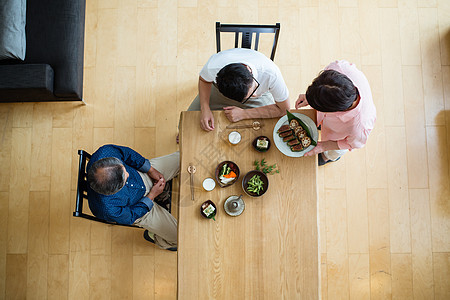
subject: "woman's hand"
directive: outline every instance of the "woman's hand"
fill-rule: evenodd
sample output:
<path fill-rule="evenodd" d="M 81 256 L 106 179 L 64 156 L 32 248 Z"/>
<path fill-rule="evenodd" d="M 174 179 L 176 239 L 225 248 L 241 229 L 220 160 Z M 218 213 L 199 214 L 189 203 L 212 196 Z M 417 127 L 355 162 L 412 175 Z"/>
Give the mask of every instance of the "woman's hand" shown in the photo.
<path fill-rule="evenodd" d="M 304 94 L 300 94 L 297 100 L 296 99 L 295 108 L 298 109 L 302 107 L 306 107 L 305 106 L 309 105 L 306 99 L 306 95 Z"/>

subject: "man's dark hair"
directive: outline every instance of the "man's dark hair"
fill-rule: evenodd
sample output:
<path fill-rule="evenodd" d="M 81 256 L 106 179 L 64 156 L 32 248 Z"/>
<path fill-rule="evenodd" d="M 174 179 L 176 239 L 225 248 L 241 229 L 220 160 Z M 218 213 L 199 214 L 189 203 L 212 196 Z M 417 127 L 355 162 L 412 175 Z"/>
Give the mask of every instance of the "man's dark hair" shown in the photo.
<path fill-rule="evenodd" d="M 315 109 L 322 112 L 329 112 L 344 111 L 351 107 L 353 103 L 357 98 L 359 94 L 357 89 L 349 78 L 343 74 L 333 70 L 325 70 L 316 78 L 308 88 L 306 94 L 306 98 L 309 105 Z"/>
<path fill-rule="evenodd" d="M 122 162 L 118 159 L 114 157 L 107 157 L 109 158 L 104 158 L 97 161 L 92 164 L 88 171 L 88 181 L 91 189 L 100 194 L 106 195 L 110 195 L 114 194 L 120 190 L 124 186 L 125 182 L 125 174 Z"/>
<path fill-rule="evenodd" d="M 225 96 L 229 98 L 237 101 L 242 102 L 247 95 L 250 87 L 253 81 L 253 78 L 251 73 L 246 66 L 240 63 L 233 63 L 227 65 L 220 70 L 216 76 L 216 80 L 219 91 Z"/>

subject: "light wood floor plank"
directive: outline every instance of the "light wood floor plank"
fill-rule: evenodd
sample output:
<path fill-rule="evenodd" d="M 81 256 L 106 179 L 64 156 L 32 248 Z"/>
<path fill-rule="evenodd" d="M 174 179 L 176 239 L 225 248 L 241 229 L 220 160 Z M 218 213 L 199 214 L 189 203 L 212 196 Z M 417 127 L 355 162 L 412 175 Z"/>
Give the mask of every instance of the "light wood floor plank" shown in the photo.
<path fill-rule="evenodd" d="M 12 122 L 12 105 L 1 105 L 0 108 L 0 160 L 1 167 L 2 165 L 5 170 L 10 170 L 11 160 Z M 9 191 L 9 184 L 10 180 L 8 172 L 0 172 L 0 191 Z"/>
<path fill-rule="evenodd" d="M 115 84 L 117 88 L 115 96 L 114 135 L 114 144 L 126 145 L 132 148 L 134 147 L 134 106 L 136 94 L 135 81 L 136 72 L 134 67 L 119 67 L 116 69 Z"/>
<path fill-rule="evenodd" d="M 117 66 L 136 66 L 137 62 L 137 45 L 139 41 L 137 37 L 138 20 L 137 17 L 138 13 L 137 4 L 137 0 L 130 0 L 126 1 L 120 1 L 118 8 L 120 12 L 118 15 L 117 23 L 121 25 L 118 27 L 117 38 L 118 43 L 117 62 Z M 134 86 L 131 83 L 130 86 Z"/>
<path fill-rule="evenodd" d="M 403 65 L 421 65 L 421 52 L 419 34 L 419 24 L 417 6 L 415 1 L 399 0 L 399 8 L 398 12 L 399 16 L 399 24 L 401 47 L 401 56 Z"/>
<path fill-rule="evenodd" d="M 25 288 L 27 280 L 27 254 L 7 254 L 6 275 L 6 284 L 5 299 L 26 299 L 26 288 Z"/>
<path fill-rule="evenodd" d="M 450 255 L 447 251 L 446 253 L 433 253 L 433 261 L 434 279 L 435 287 L 434 285 L 435 295 L 435 299 L 446 299 L 450 298 Z"/>
<path fill-rule="evenodd" d="M 352 183 L 346 187 L 347 209 L 348 245 L 348 253 L 368 253 L 369 249 L 368 234 L 367 192 L 366 174 L 365 159 L 366 155 L 364 149 L 361 149 L 347 154 L 349 159 L 346 160 L 346 171 L 346 182 Z"/>
<path fill-rule="evenodd" d="M 90 262 L 89 293 L 90 299 L 111 299 L 111 295 L 112 291 L 111 286 L 111 279 L 113 275 L 111 272 L 111 255 L 91 255 Z"/>
<path fill-rule="evenodd" d="M 29 212 L 28 247 L 27 272 L 27 299 L 46 299 L 48 290 L 47 289 L 48 256 L 49 226 L 49 192 L 30 192 Z"/>
<path fill-rule="evenodd" d="M 31 156 L 31 166 L 30 191 L 50 191 L 51 171 L 51 150 L 49 146 L 52 142 L 52 122 L 53 118 L 51 105 L 47 103 L 40 103 L 34 105 L 33 116 L 32 141 Z"/>
<path fill-rule="evenodd" d="M 350 289 L 349 293 L 350 295 L 350 299 L 370 299 L 370 286 L 369 263 L 369 254 L 367 253 L 361 254 L 349 254 L 349 279 Z"/>
<path fill-rule="evenodd" d="M 133 299 L 153 299 L 158 298 L 155 294 L 155 269 L 155 261 L 153 255 L 149 256 L 134 256 L 133 261 Z"/>
<path fill-rule="evenodd" d="M 341 50 L 340 44 L 339 19 L 339 12 L 338 5 L 337 1 L 319 0 L 319 9 L 320 11 L 319 18 L 320 46 L 320 61 L 321 65 L 327 65 L 331 62 L 341 57 L 340 48 Z"/>
<path fill-rule="evenodd" d="M 90 255 L 89 251 L 70 251 L 69 258 L 69 274 L 68 297 L 70 299 L 76 300 L 79 299 L 89 299 L 90 295 L 89 296 L 90 286 L 89 282 L 90 276 Z"/>
<path fill-rule="evenodd" d="M 369 231 L 370 288 L 370 295 L 371 299 L 388 299 L 392 297 L 391 290 L 391 260 L 390 247 L 389 210 L 388 189 L 368 189 L 368 209 Z"/>
<path fill-rule="evenodd" d="M 49 257 L 47 279 L 48 277 L 48 292 L 47 299 L 61 300 L 68 299 L 69 281 L 69 254 L 50 254 Z"/>
<path fill-rule="evenodd" d="M 415 299 L 434 299 L 433 278 L 433 263 L 431 237 L 431 221 L 430 214 L 429 193 L 429 189 L 409 189 L 410 197 L 411 221 L 412 247 L 412 260 L 413 282 L 413 291 Z"/>
<path fill-rule="evenodd" d="M 359 22 L 361 41 L 361 65 L 381 65 L 380 29 L 379 18 L 379 9 L 376 2 L 371 0 L 364 0 L 362 1 L 358 1 L 359 5 L 358 13 L 360 17 L 359 18 Z"/>
<path fill-rule="evenodd" d="M 409 188 L 428 188 L 428 164 L 423 159 L 427 152 L 427 146 L 424 142 L 426 138 L 424 107 L 421 70 L 419 66 L 402 66 L 403 79 L 404 99 L 408 99 L 408 104 L 405 108 L 405 123 L 407 150 L 408 184 Z"/>
<path fill-rule="evenodd" d="M 157 88 L 156 81 L 156 67 L 158 58 L 157 19 L 157 9 L 138 9 L 137 16 L 138 27 L 137 28 L 137 35 L 138 41 L 136 58 L 139 63 L 136 66 L 136 95 L 134 119 L 136 127 L 155 127 L 156 112 L 155 105 L 155 93 Z"/>
<path fill-rule="evenodd" d="M 411 249 L 410 221 L 408 191 L 408 177 L 406 157 L 406 139 L 404 127 L 389 127 L 386 131 L 386 140 L 389 141 L 389 148 L 387 148 L 388 176 L 389 205 L 390 213 L 390 244 L 392 253 L 410 253 Z"/>
<path fill-rule="evenodd" d="M 450 32 L 449 27 L 450 29 L 450 3 L 445 0 L 438 0 L 438 8 L 439 30 L 440 39 L 441 55 L 441 61 L 442 65 L 449 66 L 450 64 L 450 41 L 449 36 Z"/>
<path fill-rule="evenodd" d="M 420 34 L 422 61 L 423 84 L 425 101 L 426 125 L 445 125 L 444 115 L 440 113 L 444 108 L 443 94 L 442 77 L 440 51 L 439 40 L 438 21 L 437 10 L 433 8 L 420 8 L 418 11 L 419 18 Z"/>
<path fill-rule="evenodd" d="M 345 59 L 359 66 L 361 65 L 361 35 L 359 29 L 359 18 L 358 9 L 355 5 L 355 7 L 341 8 L 339 10 L 340 27 L 339 25 L 341 41 L 341 57 L 345 57 Z"/>
<path fill-rule="evenodd" d="M 381 36 L 381 49 L 382 63 L 384 108 L 385 126 L 400 126 L 404 125 L 404 108 L 401 75 L 401 62 L 402 64 L 400 38 L 398 14 L 398 10 L 393 8 L 384 8 L 380 10 Z"/>
<path fill-rule="evenodd" d="M 412 277 L 411 254 L 392 254 L 391 257 L 392 283 L 392 299 L 413 299 L 413 281 Z"/>
<path fill-rule="evenodd" d="M 25 254 L 27 250 L 28 220 L 29 197 L 30 177 L 31 144 L 32 134 L 32 128 L 13 128 L 12 133 L 11 161 L 10 178 L 9 204 L 8 223 L 8 244 L 7 253 Z"/>
<path fill-rule="evenodd" d="M 8 234 L 7 230 L 8 218 L 9 194 L 8 192 L 0 192 L 0 299 L 4 299 L 5 295 L 6 285 L 6 276 L 7 254 L 7 246 Z"/>
<path fill-rule="evenodd" d="M 16 103 L 12 105 L 12 117 L 13 127 L 20 127 L 27 128 L 32 126 L 32 120 L 33 108 L 34 104 L 32 103 Z"/>
<path fill-rule="evenodd" d="M 71 166 L 72 162 L 68 158 L 67 154 L 72 152 L 72 128 L 54 128 L 52 135 L 52 163 L 51 170 L 52 174 L 50 196 L 50 214 L 49 237 L 49 253 L 54 254 L 69 254 L 69 243 L 70 221 L 72 214 L 74 199 L 71 199 Z"/>

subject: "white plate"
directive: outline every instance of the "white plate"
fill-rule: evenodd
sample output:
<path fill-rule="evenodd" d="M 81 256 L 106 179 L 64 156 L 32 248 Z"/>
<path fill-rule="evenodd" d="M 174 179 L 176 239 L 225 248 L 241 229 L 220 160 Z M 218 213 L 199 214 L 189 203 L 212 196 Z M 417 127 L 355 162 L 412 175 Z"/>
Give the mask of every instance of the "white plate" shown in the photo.
<path fill-rule="evenodd" d="M 316 146 L 312 145 L 308 146 L 307 148 L 301 151 L 297 152 L 293 152 L 287 144 L 278 134 L 277 131 L 282 125 L 287 125 L 288 121 L 287 114 L 279 119 L 274 128 L 273 135 L 273 140 L 276 146 L 281 152 L 287 156 L 292 157 L 302 157 L 306 153 L 313 149 Z M 318 133 L 316 125 L 309 117 L 300 113 L 293 113 L 294 117 L 295 116 L 304 122 L 308 128 L 312 136 L 312 139 L 317 142 L 318 138 Z"/>

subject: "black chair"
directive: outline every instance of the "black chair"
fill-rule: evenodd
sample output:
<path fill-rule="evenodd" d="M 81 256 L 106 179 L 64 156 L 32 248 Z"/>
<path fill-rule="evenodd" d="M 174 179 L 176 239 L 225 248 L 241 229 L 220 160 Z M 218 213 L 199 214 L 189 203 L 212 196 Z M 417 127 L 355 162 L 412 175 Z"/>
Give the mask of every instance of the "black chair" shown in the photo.
<path fill-rule="evenodd" d="M 238 48 L 240 34 L 242 36 L 241 41 L 241 48 L 246 48 L 251 49 L 253 35 L 255 34 L 254 50 L 258 51 L 259 37 L 260 33 L 274 33 L 274 40 L 271 54 L 270 58 L 273 62 L 274 59 L 279 36 L 280 27 L 280 23 L 276 23 L 275 25 L 251 25 L 229 24 L 221 24 L 220 22 L 216 22 L 216 38 L 217 52 L 221 52 L 221 43 L 220 32 L 235 32 L 235 48 Z"/>

